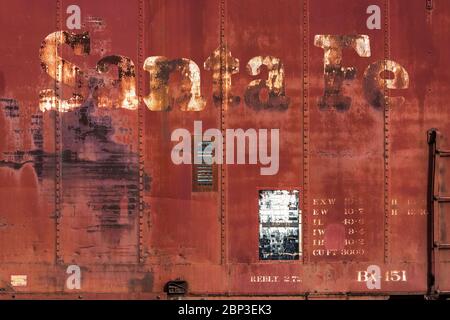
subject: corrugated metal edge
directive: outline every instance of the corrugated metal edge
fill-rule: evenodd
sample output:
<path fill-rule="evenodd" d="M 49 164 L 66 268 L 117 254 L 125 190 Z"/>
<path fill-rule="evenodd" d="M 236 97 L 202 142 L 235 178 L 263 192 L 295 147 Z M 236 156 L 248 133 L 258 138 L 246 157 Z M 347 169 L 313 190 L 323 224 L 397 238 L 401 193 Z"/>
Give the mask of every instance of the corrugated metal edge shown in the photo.
<path fill-rule="evenodd" d="M 144 232 L 143 228 L 144 224 L 144 210 L 145 206 L 144 199 L 144 193 L 145 157 L 145 120 L 144 116 L 146 107 L 141 98 L 140 99 L 138 109 L 138 150 L 139 172 L 139 188 L 138 193 L 139 197 L 138 218 L 138 257 L 139 263 L 145 263 L 145 253 L 143 240 L 144 236 Z M 138 66 L 142 66 L 144 62 L 144 0 L 139 0 L 138 15 Z M 144 96 L 143 88 L 144 80 L 143 72 L 139 68 L 138 75 L 138 90 L 139 98 Z"/>
<path fill-rule="evenodd" d="M 309 262 L 308 237 L 308 218 L 309 207 L 308 203 L 309 199 L 309 123 L 309 85 L 308 81 L 309 73 L 309 44 L 308 46 L 309 38 L 309 0 L 303 0 L 303 138 L 303 178 L 302 189 L 300 195 L 303 200 L 299 202 L 303 204 L 302 209 L 302 243 L 302 256 L 304 263 Z"/>
<path fill-rule="evenodd" d="M 390 154 L 390 109 L 389 98 L 385 99 L 384 114 L 384 215 L 385 213 L 384 222 L 384 261 L 385 263 L 389 262 L 390 256 L 390 214 L 391 193 L 390 176 L 390 164 L 389 160 Z M 389 18 L 390 10 L 389 11 L 390 0 L 384 0 L 384 61 L 388 60 L 390 57 L 390 22 Z M 389 90 L 385 85 L 384 90 L 384 96 L 388 98 Z M 386 69 L 386 63 L 385 65 L 385 71 Z"/>
<path fill-rule="evenodd" d="M 226 39 L 225 35 L 226 31 L 225 29 L 226 17 L 226 0 L 221 0 L 220 3 L 220 66 L 221 64 L 220 73 L 221 105 L 220 114 L 220 128 L 223 137 L 222 154 L 225 154 L 226 146 L 225 132 L 226 128 L 226 118 L 227 102 L 224 98 L 226 95 L 224 85 L 224 78 L 226 70 Z M 220 168 L 220 211 L 221 233 L 221 264 L 225 264 L 228 262 L 227 253 L 227 237 L 226 233 L 227 229 L 226 208 L 227 175 L 226 170 L 226 165 L 221 163 Z"/>
<path fill-rule="evenodd" d="M 61 184 L 62 176 L 61 172 L 62 168 L 61 147 L 62 149 L 61 123 L 61 119 L 59 110 L 62 88 L 58 79 L 60 78 L 59 72 L 57 66 L 55 72 L 56 76 L 55 82 L 56 104 L 57 104 L 55 112 L 55 226 L 56 230 L 55 237 L 55 252 L 56 264 L 63 264 L 63 259 L 61 251 L 61 201 L 62 197 L 61 192 Z M 56 30 L 62 30 L 62 0 L 56 0 Z M 55 58 L 57 54 L 58 46 L 55 46 Z"/>

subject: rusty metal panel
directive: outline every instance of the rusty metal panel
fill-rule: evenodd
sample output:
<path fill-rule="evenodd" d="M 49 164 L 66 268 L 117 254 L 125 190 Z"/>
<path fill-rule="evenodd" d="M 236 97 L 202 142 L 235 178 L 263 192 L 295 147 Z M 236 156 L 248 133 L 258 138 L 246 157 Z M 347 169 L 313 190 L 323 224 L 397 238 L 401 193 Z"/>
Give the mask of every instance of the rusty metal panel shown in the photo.
<path fill-rule="evenodd" d="M 1 2 L 1 29 L 0 34 L 3 40 L 0 50 L 2 59 L 0 71 L 0 179 L 1 183 L 0 192 L 0 238 L 1 248 L 0 253 L 2 264 L 17 263 L 53 263 L 55 252 L 55 229 L 54 211 L 55 207 L 54 150 L 54 117 L 50 114 L 45 114 L 39 111 L 38 106 L 39 88 L 46 78 L 41 72 L 38 52 L 42 36 L 53 31 L 56 14 L 54 1 L 46 1 L 37 6 L 32 6 L 26 10 L 34 10 L 33 14 L 24 14 L 25 2 L 18 2 L 11 4 Z M 49 17 L 44 21 L 35 18 L 40 15 Z M 10 34 L 15 29 L 14 36 Z M 18 269 L 16 274 L 21 274 Z"/>
<path fill-rule="evenodd" d="M 426 10 L 424 4 L 419 2 L 413 4 L 404 1 L 390 3 L 390 58 L 400 63 L 407 69 L 411 79 L 409 88 L 405 90 L 391 90 L 390 95 L 395 98 L 390 99 L 389 104 L 391 122 L 390 139 L 391 143 L 390 156 L 392 182 L 391 187 L 391 200 L 389 204 L 390 215 L 390 248 L 392 253 L 391 262 L 414 262 L 425 266 L 427 246 L 426 211 L 426 198 L 427 184 L 428 174 L 426 145 L 421 144 L 426 127 L 432 124 L 426 120 L 428 112 L 425 112 L 425 98 L 428 84 L 433 68 L 427 66 L 431 61 L 428 53 L 433 47 L 432 40 L 429 34 L 428 16 L 430 12 Z M 419 21 L 418 23 L 405 25 L 403 19 L 393 19 L 400 11 Z M 420 48 L 412 45 L 412 41 L 418 41 L 422 44 Z M 414 172 L 414 179 L 407 179 L 408 172 Z M 416 246 L 404 246 L 411 241 L 417 242 Z M 408 226 L 408 232 L 404 232 L 406 226 Z"/>
<path fill-rule="evenodd" d="M 164 107 L 168 109 L 160 112 L 150 112 L 145 109 L 144 118 L 145 132 L 144 136 L 145 150 L 144 165 L 149 184 L 144 194 L 145 201 L 149 208 L 149 223 L 148 232 L 144 239 L 147 257 L 151 263 L 176 265 L 190 263 L 215 264 L 220 263 L 220 194 L 216 192 L 195 192 L 192 188 L 192 165 L 175 165 L 171 159 L 171 151 L 175 144 L 171 139 L 172 134 L 177 128 L 187 129 L 194 139 L 194 121 L 202 121 L 200 134 L 210 128 L 217 128 L 220 122 L 219 109 L 214 103 L 212 94 L 213 90 L 212 73 L 219 71 L 213 65 L 211 70 L 205 70 L 204 64 L 220 45 L 219 30 L 219 1 L 194 1 L 172 0 L 168 1 L 153 1 L 146 3 L 145 12 L 144 57 L 164 57 L 168 60 L 159 73 L 151 71 L 144 74 L 144 91 L 146 95 L 152 92 L 153 82 L 163 78 L 168 83 L 170 99 Z M 182 84 L 186 79 L 179 66 L 187 61 L 198 67 L 201 96 L 197 106 L 198 110 L 182 111 L 185 100 Z M 159 101 L 157 97 L 151 103 Z"/>
<path fill-rule="evenodd" d="M 375 61 L 384 59 L 384 30 L 368 30 L 365 24 L 357 19 L 326 19 L 345 7 L 346 12 L 364 12 L 369 5 L 376 5 L 384 9 L 382 1 L 360 1 L 356 2 L 334 1 L 322 1 L 321 3 L 311 2 L 310 10 L 309 63 L 309 144 L 310 200 L 309 204 L 310 220 L 310 260 L 316 262 L 335 262 L 344 259 L 354 262 L 384 261 L 384 186 L 385 176 L 383 156 L 384 148 L 383 128 L 384 124 L 383 106 L 371 105 L 365 97 L 364 79 L 367 66 Z M 381 15 L 387 14 L 382 10 Z"/>
<path fill-rule="evenodd" d="M 231 265 L 230 292 L 234 294 L 271 293 L 287 293 L 294 294 L 300 290 L 301 267 L 303 256 L 295 260 L 261 260 L 259 254 L 259 214 L 258 199 L 261 190 L 298 190 L 300 201 L 304 198 L 301 182 L 302 170 L 302 114 L 301 108 L 302 62 L 302 1 L 284 1 L 280 2 L 266 1 L 226 1 L 225 38 L 232 55 L 239 60 L 240 72 L 233 77 L 233 93 L 242 97 L 239 105 L 227 105 L 224 118 L 225 128 L 259 129 L 267 129 L 270 138 L 274 129 L 279 130 L 280 142 L 279 166 L 275 175 L 261 175 L 262 164 L 226 165 L 225 195 L 226 201 L 227 260 Z M 279 59 L 278 65 L 264 64 L 258 68 L 258 72 L 250 73 L 258 59 Z M 290 280 L 282 285 L 276 282 L 262 282 L 257 279 L 262 276 Z M 276 84 L 279 80 L 281 89 L 277 91 Z M 270 143 L 275 143 L 272 136 Z M 287 51 L 286 43 L 290 44 Z"/>
<path fill-rule="evenodd" d="M 61 199 L 59 214 L 59 239 L 61 248 L 59 255 L 62 262 L 81 263 L 135 263 L 138 259 L 139 181 L 138 150 L 138 99 L 137 95 L 138 39 L 137 1 L 125 3 L 119 1 L 109 4 L 115 7 L 120 16 L 116 12 L 104 9 L 105 5 L 100 2 L 81 1 L 76 4 L 83 9 L 84 20 L 80 29 L 75 33 L 89 39 L 89 44 L 85 44 L 86 39 L 73 37 L 73 44 L 62 46 L 61 57 L 79 68 L 76 86 L 70 86 L 70 74 L 63 71 L 62 81 L 56 83 L 60 90 L 59 97 L 70 102 L 74 95 L 81 95 L 80 104 L 75 108 L 67 112 L 60 112 L 58 116 L 57 133 L 59 137 L 57 145 L 61 153 L 60 164 L 61 177 L 59 179 L 60 188 L 56 195 Z M 65 17 L 65 9 L 73 2 L 61 0 L 59 14 Z M 127 28 L 122 28 L 120 19 L 127 19 Z"/>
<path fill-rule="evenodd" d="M 442 21 L 449 11 L 448 5 L 442 1 L 434 1 L 433 9 L 428 9 L 420 2 L 395 1 L 390 4 L 390 54 L 392 58 L 402 64 L 410 75 L 410 87 L 405 90 L 392 90 L 391 94 L 394 98 L 390 100 L 390 106 L 392 123 L 390 160 L 392 164 L 392 184 L 390 210 L 391 221 L 390 244 L 392 252 L 392 262 L 408 261 L 422 266 L 421 269 L 425 270 L 427 245 L 427 213 L 426 200 L 427 184 L 422 183 L 428 179 L 427 163 L 428 159 L 427 146 L 423 145 L 424 132 L 433 127 L 439 128 L 444 136 L 443 146 L 448 141 L 449 127 L 448 116 L 441 113 L 445 111 L 448 75 L 443 69 L 447 68 L 447 61 L 442 58 L 448 50 L 441 40 L 447 33 Z M 397 18 L 400 12 L 418 22 L 413 24 L 408 23 L 402 18 Z M 447 284 L 443 291 L 448 290 L 448 273 L 439 275 Z M 443 183 L 448 182 L 448 177 L 441 176 Z M 413 246 L 406 246 L 405 243 L 418 243 Z M 448 266 L 442 265 L 442 270 L 448 270 Z M 414 171 L 413 179 L 408 175 Z M 420 47 L 413 43 L 421 43 Z M 442 167 L 445 171 L 445 162 Z"/>
<path fill-rule="evenodd" d="M 351 293 L 355 295 L 429 294 L 433 272 L 430 268 L 430 226 L 428 129 L 437 127 L 442 135 L 441 145 L 450 149 L 450 118 L 447 110 L 450 48 L 447 43 L 450 6 L 445 0 L 281 0 L 225 0 L 39 1 L 39 5 L 24 0 L 0 4 L 0 199 L 0 298 L 21 294 L 70 298 L 86 297 L 159 298 L 175 295 L 220 297 L 279 296 L 302 298 L 311 294 L 328 298 Z M 441 292 L 450 292 L 449 251 L 441 250 L 435 282 Z M 443 158 L 437 172 L 441 195 L 449 196 L 450 158 Z M 439 206 L 439 242 L 449 243 L 448 202 Z M 199 154 L 222 162 L 204 165 L 194 162 Z M 258 147 L 235 154 L 241 143 Z"/>

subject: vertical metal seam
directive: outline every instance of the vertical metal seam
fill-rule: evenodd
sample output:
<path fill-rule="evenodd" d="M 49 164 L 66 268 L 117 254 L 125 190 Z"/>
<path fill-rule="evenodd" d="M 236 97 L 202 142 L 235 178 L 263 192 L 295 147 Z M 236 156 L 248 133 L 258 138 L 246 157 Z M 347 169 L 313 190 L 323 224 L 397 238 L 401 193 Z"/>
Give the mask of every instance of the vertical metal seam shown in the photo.
<path fill-rule="evenodd" d="M 385 263 L 389 262 L 390 252 L 390 233 L 390 227 L 389 223 L 390 221 L 389 211 L 390 205 L 390 164 L 389 160 L 390 154 L 390 131 L 389 133 L 390 118 L 389 91 L 386 85 L 384 88 L 385 103 L 384 110 L 384 209 L 385 213 L 384 230 L 384 259 Z M 390 40 L 389 19 L 389 0 L 385 0 L 384 35 L 384 58 L 385 62 L 384 67 L 387 72 L 386 60 L 389 60 L 390 56 L 390 48 L 389 44 Z"/>
<path fill-rule="evenodd" d="M 225 26 L 225 4 L 226 6 L 225 0 L 221 0 L 220 5 L 220 87 L 221 93 L 220 126 L 223 139 L 222 150 L 222 154 L 225 154 L 226 146 L 225 147 L 226 109 L 226 92 L 224 92 L 224 78 L 226 71 L 226 59 Z M 226 255 L 227 251 L 226 232 L 226 167 L 223 163 L 220 165 L 221 177 L 221 188 L 220 192 L 221 202 L 221 218 L 220 216 L 221 224 L 221 264 L 225 264 L 227 260 Z"/>
<path fill-rule="evenodd" d="M 144 208 L 144 201 L 143 197 L 144 187 L 144 174 L 145 148 L 143 139 L 144 133 L 144 115 L 145 107 L 141 99 L 139 99 L 138 110 L 138 154 L 139 176 L 139 186 L 138 193 L 139 197 L 138 220 L 138 257 L 139 263 L 145 263 L 145 255 L 143 242 Z M 138 66 L 143 65 L 144 43 L 144 0 L 139 0 L 138 17 Z M 139 68 L 138 75 L 139 97 L 143 97 L 143 73 Z"/>
<path fill-rule="evenodd" d="M 61 78 L 60 70 L 58 64 L 56 64 L 55 91 L 56 98 L 55 121 L 55 229 L 55 250 L 56 262 L 57 264 L 62 263 L 61 246 L 61 180 L 62 176 L 61 171 L 61 132 L 61 121 L 59 109 L 60 109 L 61 92 L 61 88 L 59 79 Z M 62 20 L 61 13 L 61 0 L 56 0 L 56 30 L 60 31 L 62 30 L 61 21 Z M 58 54 L 58 44 L 55 45 L 55 58 Z"/>
<path fill-rule="evenodd" d="M 427 209 L 428 213 L 427 220 L 427 284 L 427 294 L 430 296 L 436 294 L 436 289 L 438 288 L 438 284 L 436 274 L 436 258 L 439 258 L 434 247 L 435 233 L 435 212 L 439 209 L 435 200 L 436 188 L 440 183 L 436 180 L 436 170 L 438 159 L 438 155 L 436 154 L 437 144 L 439 137 L 439 132 L 435 129 L 431 129 L 427 131 L 428 139 L 428 180 Z"/>
<path fill-rule="evenodd" d="M 309 197 L 308 199 L 309 183 L 309 100 L 308 102 L 309 94 L 309 83 L 308 85 L 309 67 L 308 63 L 309 55 L 308 41 L 309 35 L 309 0 L 304 0 L 303 3 L 303 138 L 303 194 L 303 208 L 302 212 L 303 218 L 301 219 L 302 223 L 302 247 L 303 261 L 308 263 L 309 259 L 307 247 L 308 243 L 308 224 L 307 220 L 308 212 L 308 205 Z"/>

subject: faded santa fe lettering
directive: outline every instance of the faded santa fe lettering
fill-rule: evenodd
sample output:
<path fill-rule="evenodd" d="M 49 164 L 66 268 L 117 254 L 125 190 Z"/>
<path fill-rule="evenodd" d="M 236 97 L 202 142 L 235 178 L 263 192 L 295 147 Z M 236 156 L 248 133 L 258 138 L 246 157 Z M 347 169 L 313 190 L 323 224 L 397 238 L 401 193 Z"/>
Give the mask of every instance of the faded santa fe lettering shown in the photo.
<path fill-rule="evenodd" d="M 130 58 L 119 55 L 104 56 L 97 64 L 95 70 L 82 71 L 80 67 L 60 57 L 61 45 L 70 45 L 75 55 L 86 56 L 90 54 L 90 38 L 89 33 L 73 33 L 62 31 L 58 31 L 47 36 L 41 45 L 40 56 L 42 68 L 50 77 L 56 81 L 56 89 L 45 89 L 40 91 L 39 107 L 41 111 L 56 110 L 64 113 L 80 107 L 86 98 L 80 91 L 84 90 L 90 97 L 97 99 L 97 106 L 103 108 L 123 108 L 136 111 L 140 100 L 136 94 L 136 79 L 134 63 Z M 66 100 L 61 98 L 62 84 L 73 88 L 72 97 Z M 117 65 L 118 78 L 113 78 L 107 75 L 111 65 Z M 94 96 L 93 91 L 98 91 Z"/>
<path fill-rule="evenodd" d="M 88 33 L 75 34 L 64 31 L 57 31 L 47 36 L 41 45 L 40 52 L 41 65 L 44 71 L 52 78 L 56 80 L 58 84 L 61 83 L 69 86 L 75 89 L 80 89 L 85 83 L 85 75 L 81 68 L 74 64 L 60 57 L 60 46 L 64 44 L 68 45 L 72 48 L 74 55 L 84 56 L 90 54 L 90 39 Z M 72 97 L 67 100 L 60 100 L 60 92 L 56 92 L 52 89 L 40 90 L 39 98 L 40 96 L 39 107 L 41 111 L 56 109 L 60 111 L 67 111 L 79 107 L 84 100 L 82 95 L 74 92 Z M 61 87 L 57 86 L 58 90 Z"/>
<path fill-rule="evenodd" d="M 352 99 L 348 96 L 344 96 L 343 91 L 343 85 L 344 81 L 354 79 L 357 71 L 355 67 L 344 67 L 342 64 L 343 50 L 349 48 L 353 48 L 360 57 L 369 57 L 371 56 L 369 35 L 316 35 L 314 41 L 314 45 L 324 50 L 324 94 L 319 100 L 319 107 L 322 109 L 335 108 L 339 111 L 345 111 L 349 109 L 351 104 Z"/>
<path fill-rule="evenodd" d="M 117 55 L 110 55 L 112 56 L 107 56 L 98 61 L 96 69 L 100 74 L 108 72 L 111 64 L 117 66 L 118 74 L 118 79 L 109 80 L 109 86 L 107 86 L 108 94 L 103 94 L 99 93 L 98 98 L 98 107 L 114 107 L 114 101 L 118 102 L 117 108 L 123 108 L 131 110 L 135 110 L 138 108 L 139 100 L 136 94 L 136 82 L 135 67 L 133 61 L 128 57 Z M 118 98 L 116 99 L 111 99 L 111 91 L 115 90 L 119 87 Z M 100 88 L 99 91 L 103 89 L 104 88 Z"/>
<path fill-rule="evenodd" d="M 200 71 L 198 65 L 191 60 L 183 58 L 173 60 L 169 60 L 165 57 L 161 56 L 154 56 L 146 59 L 144 63 L 144 70 L 150 72 L 150 93 L 143 99 L 148 108 L 153 111 L 160 111 L 169 110 L 175 103 L 181 106 L 181 111 L 199 111 L 203 110 L 205 106 L 205 102 L 201 95 L 200 88 Z M 181 75 L 180 95 L 173 100 L 169 94 L 169 80 L 170 74 L 175 71 L 179 71 Z"/>
<path fill-rule="evenodd" d="M 94 70 L 83 71 L 75 64 L 63 59 L 60 55 L 61 45 L 70 45 L 75 55 L 90 55 L 90 33 L 72 33 L 64 31 L 58 31 L 48 35 L 43 42 L 40 49 L 41 64 L 44 71 L 54 80 L 56 89 L 45 89 L 40 91 L 39 107 L 41 111 L 54 110 L 65 112 L 79 108 L 86 98 L 96 99 L 100 108 L 123 108 L 131 110 L 137 110 L 141 98 L 136 94 L 136 73 L 134 64 L 130 58 L 120 55 L 109 55 L 101 59 Z M 144 61 L 143 69 L 150 74 L 150 92 L 142 98 L 150 111 L 169 111 L 178 105 L 182 111 L 201 111 L 205 109 L 206 102 L 201 93 L 201 82 L 200 69 L 194 61 L 186 58 L 169 59 L 163 56 L 150 56 Z M 355 80 L 357 68 L 343 66 L 343 50 L 352 48 L 360 57 L 371 57 L 371 52 L 369 35 L 355 35 L 315 35 L 314 45 L 323 49 L 324 81 L 324 93 L 319 99 L 318 105 L 321 110 L 335 109 L 339 111 L 346 111 L 351 107 L 352 98 L 345 95 L 344 88 L 345 81 Z M 252 57 L 247 64 L 248 75 L 259 76 L 263 67 L 267 69 L 267 79 L 256 79 L 251 81 L 244 92 L 244 99 L 247 106 L 256 110 L 272 110 L 283 111 L 289 107 L 290 99 L 286 94 L 285 81 L 285 68 L 280 58 L 269 55 Z M 390 60 L 382 60 L 370 64 L 366 69 L 363 76 L 364 95 L 368 102 L 377 109 L 385 104 L 388 98 L 386 94 L 386 89 L 405 89 L 409 87 L 409 75 L 405 68 L 397 62 Z M 204 61 L 204 69 L 212 72 L 212 97 L 215 105 L 238 106 L 241 100 L 232 90 L 232 75 L 239 73 L 239 60 L 233 57 L 227 46 L 220 46 Z M 73 88 L 72 97 L 64 101 L 60 93 L 62 84 Z M 175 71 L 181 75 L 180 85 L 170 88 L 170 77 Z M 119 78 L 113 78 L 107 74 L 111 65 L 117 66 Z M 393 100 L 403 101 L 403 97 L 394 97 Z"/>
<path fill-rule="evenodd" d="M 237 106 L 240 102 L 240 97 L 233 94 L 232 91 L 232 74 L 239 74 L 239 60 L 233 57 L 230 50 L 225 46 L 221 46 L 215 50 L 212 54 L 204 63 L 204 69 L 208 71 L 212 71 L 213 89 L 212 93 L 214 104 L 219 107 L 224 100 L 229 106 Z"/>
<path fill-rule="evenodd" d="M 405 98 L 399 97 L 389 98 L 385 93 L 386 89 L 407 89 L 409 86 L 409 76 L 407 71 L 397 62 L 390 60 L 382 60 L 373 63 L 366 68 L 364 75 L 364 81 L 363 85 L 364 89 L 364 93 L 367 100 L 373 107 L 378 108 L 384 107 L 388 99 L 394 100 L 399 104 L 403 104 Z M 391 74 L 392 78 L 387 78 L 387 73 Z"/>
<path fill-rule="evenodd" d="M 246 90 L 245 95 L 245 101 L 247 105 L 256 109 L 269 109 L 284 110 L 288 108 L 289 102 L 289 98 L 285 96 L 284 75 L 284 67 L 280 59 L 275 57 L 269 56 L 264 57 L 258 56 L 253 58 L 248 62 L 247 69 L 250 75 L 255 76 L 260 74 L 262 65 L 266 67 L 268 71 L 268 76 L 267 80 L 258 79 L 251 81 Z M 266 91 L 266 96 L 263 95 L 264 91 Z"/>
<path fill-rule="evenodd" d="M 172 162 L 177 165 L 186 164 L 223 164 L 225 159 L 225 164 L 257 164 L 258 162 L 265 167 L 260 168 L 260 175 L 274 175 L 278 173 L 279 167 L 279 129 L 270 129 L 270 154 L 269 152 L 268 129 L 256 129 L 227 129 L 225 133 L 226 145 L 226 154 L 222 155 L 223 143 L 222 132 L 218 129 L 213 128 L 206 130 L 203 134 L 202 121 L 194 121 L 194 140 L 188 129 L 181 128 L 175 129 L 171 135 L 171 142 L 179 142 L 172 148 L 171 155 Z M 201 141 L 209 141 L 213 142 L 207 148 L 204 153 L 213 157 L 204 157 L 203 154 L 196 153 L 192 154 L 192 139 L 197 147 Z M 246 156 L 248 153 L 248 163 Z"/>

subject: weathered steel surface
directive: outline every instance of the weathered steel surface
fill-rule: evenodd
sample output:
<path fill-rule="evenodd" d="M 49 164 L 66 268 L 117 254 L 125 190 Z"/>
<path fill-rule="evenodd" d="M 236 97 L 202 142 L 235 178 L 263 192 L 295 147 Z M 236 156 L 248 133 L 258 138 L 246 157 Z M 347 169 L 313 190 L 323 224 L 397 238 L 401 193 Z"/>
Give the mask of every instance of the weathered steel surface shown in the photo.
<path fill-rule="evenodd" d="M 164 289 L 169 281 L 187 281 L 187 296 L 332 296 L 343 294 L 382 296 L 394 294 L 426 294 L 428 289 L 427 246 L 428 130 L 437 127 L 443 136 L 442 145 L 450 149 L 450 113 L 447 108 L 450 46 L 447 42 L 450 5 L 446 0 L 282 0 L 140 0 L 126 1 L 50 0 L 35 2 L 23 1 L 0 1 L 0 286 L 1 297 L 122 298 L 165 298 Z M 176 129 L 186 129 L 194 136 L 194 121 L 202 121 L 202 130 L 216 128 L 226 137 L 226 129 L 279 129 L 279 167 L 275 174 L 263 175 L 258 164 L 214 164 L 210 167 L 174 163 L 171 156 L 176 143 L 171 138 Z M 264 228 L 284 231 L 283 254 L 273 253 L 274 259 L 261 259 L 261 250 L 280 250 L 260 233 L 261 190 L 299 191 L 299 211 L 289 202 L 289 222 L 264 221 Z M 438 267 L 439 291 L 450 291 L 449 251 L 442 250 Z M 449 204 L 441 204 L 439 230 L 442 243 L 450 243 Z M 439 174 L 442 194 L 449 196 L 450 158 L 442 159 Z M 73 280 L 69 265 L 81 268 L 79 287 Z M 81 26 L 76 27 L 77 17 L 72 5 L 80 9 Z M 203 181 L 205 172 L 211 172 L 212 184 Z"/>

